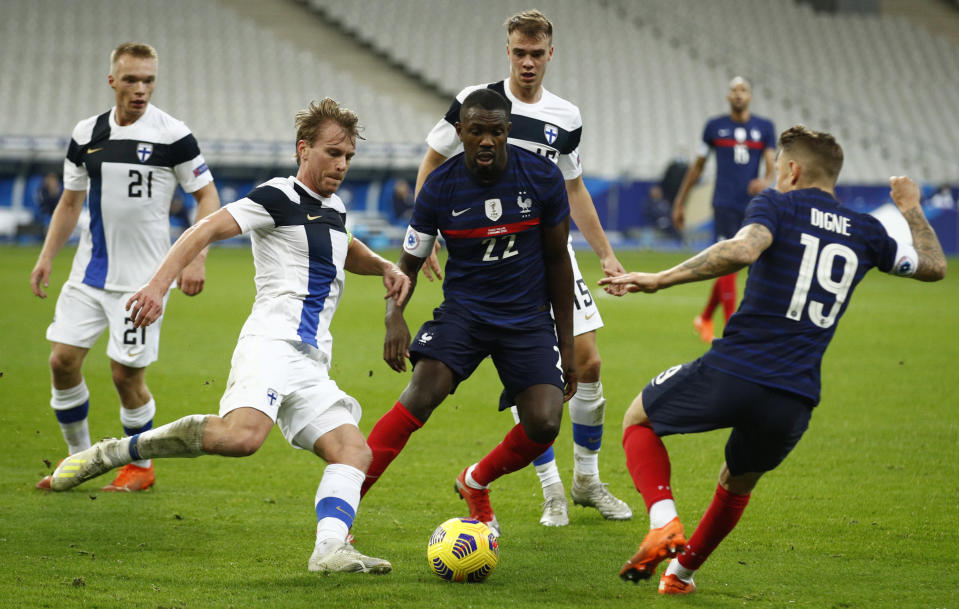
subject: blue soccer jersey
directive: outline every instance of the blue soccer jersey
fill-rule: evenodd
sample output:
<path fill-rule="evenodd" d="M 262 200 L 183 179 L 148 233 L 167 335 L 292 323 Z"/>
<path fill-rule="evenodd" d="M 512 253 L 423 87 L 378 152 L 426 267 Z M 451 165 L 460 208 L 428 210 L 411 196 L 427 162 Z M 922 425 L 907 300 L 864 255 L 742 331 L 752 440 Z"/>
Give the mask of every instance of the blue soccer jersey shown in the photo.
<path fill-rule="evenodd" d="M 716 179 L 713 200 L 713 208 L 728 208 L 743 212 L 750 200 L 747 190 L 749 182 L 758 177 L 764 152 L 768 148 L 775 148 L 777 138 L 773 124 L 770 120 L 754 115 L 745 123 L 736 122 L 728 114 L 710 119 L 705 126 L 702 139 L 703 149 L 699 156 L 706 157 L 711 149 L 716 154 Z"/>
<path fill-rule="evenodd" d="M 441 232 L 447 244 L 449 255 L 445 270 L 443 309 L 503 328 L 533 328 L 552 323 L 547 283 L 541 227 L 556 226 L 570 214 L 563 175 L 555 164 L 546 158 L 512 145 L 508 145 L 508 163 L 503 175 L 492 185 L 480 185 L 467 171 L 463 154 L 455 155 L 429 175 L 416 200 L 404 248 L 408 252 L 424 257 L 429 252 L 422 246 Z"/>
<path fill-rule="evenodd" d="M 803 189 L 784 194 L 768 189 L 753 199 L 747 209 L 744 224 L 760 223 L 772 232 L 774 241 L 751 266 L 741 306 L 728 322 L 722 338 L 714 342 L 704 358 L 705 365 L 757 383 L 782 389 L 807 397 L 817 404 L 820 396 L 820 366 L 823 355 L 847 306 L 855 286 L 872 267 L 898 275 L 910 275 L 915 272 L 914 259 L 908 252 L 911 246 L 901 246 L 874 217 L 842 208 L 836 199 L 820 189 Z"/>

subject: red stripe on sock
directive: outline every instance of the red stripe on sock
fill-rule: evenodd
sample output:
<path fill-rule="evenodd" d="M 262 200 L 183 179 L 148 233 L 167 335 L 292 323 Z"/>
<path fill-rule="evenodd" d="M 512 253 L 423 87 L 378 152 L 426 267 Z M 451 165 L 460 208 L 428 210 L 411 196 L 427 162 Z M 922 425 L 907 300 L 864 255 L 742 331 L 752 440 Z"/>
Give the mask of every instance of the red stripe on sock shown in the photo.
<path fill-rule="evenodd" d="M 750 495 L 737 495 L 726 490 L 718 484 L 713 500 L 693 534 L 689 539 L 684 553 L 677 558 L 683 567 L 694 570 L 699 568 L 722 541 L 736 526 L 748 503 Z"/>
<path fill-rule="evenodd" d="M 398 401 L 394 406 L 377 421 L 367 438 L 367 443 L 372 452 L 373 458 L 361 488 L 361 498 L 365 494 L 402 450 L 413 432 L 421 428 L 423 424 Z"/>
<path fill-rule="evenodd" d="M 635 486 L 642 496 L 648 510 L 657 501 L 673 498 L 670 486 L 671 467 L 667 451 L 661 440 L 650 427 L 642 425 L 631 425 L 624 430 L 623 443 L 627 466 Z"/>
<path fill-rule="evenodd" d="M 502 476 L 521 469 L 526 466 L 553 444 L 533 442 L 527 435 L 521 424 L 516 424 L 493 450 L 480 460 L 472 472 L 472 477 L 475 482 L 485 486 Z"/>

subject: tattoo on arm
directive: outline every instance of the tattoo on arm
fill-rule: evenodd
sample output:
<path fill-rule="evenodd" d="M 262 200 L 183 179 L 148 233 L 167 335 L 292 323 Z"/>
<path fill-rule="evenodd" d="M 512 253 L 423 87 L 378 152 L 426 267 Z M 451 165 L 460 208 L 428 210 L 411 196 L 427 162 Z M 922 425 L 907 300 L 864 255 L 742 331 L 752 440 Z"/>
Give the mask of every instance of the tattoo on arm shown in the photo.
<path fill-rule="evenodd" d="M 935 233 L 921 209 L 918 205 L 902 213 L 908 224 L 914 240 L 914 246 L 918 254 L 919 260 L 915 278 L 923 280 L 939 278 L 945 275 L 946 265 L 946 259 L 940 243 Z"/>

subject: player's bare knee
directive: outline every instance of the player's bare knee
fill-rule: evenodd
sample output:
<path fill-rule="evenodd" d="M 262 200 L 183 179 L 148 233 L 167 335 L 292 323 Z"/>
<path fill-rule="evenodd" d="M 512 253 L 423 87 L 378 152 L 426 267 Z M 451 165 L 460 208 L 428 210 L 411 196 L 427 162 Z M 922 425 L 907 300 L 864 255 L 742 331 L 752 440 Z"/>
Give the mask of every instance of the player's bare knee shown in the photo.
<path fill-rule="evenodd" d="M 82 362 L 82 358 L 70 353 L 57 350 L 52 350 L 49 359 L 49 364 L 51 372 L 55 379 L 62 378 L 64 379 L 78 374 Z"/>
<path fill-rule="evenodd" d="M 639 425 L 650 426 L 650 422 L 644 408 L 642 398 L 641 393 L 636 396 L 624 415 L 623 424 L 623 429 L 635 425 Z"/>
<path fill-rule="evenodd" d="M 755 487 L 763 472 L 751 472 L 735 475 L 730 471 L 726 463 L 724 463 L 720 471 L 719 478 L 719 484 L 727 491 L 733 494 L 740 495 L 748 495 Z"/>

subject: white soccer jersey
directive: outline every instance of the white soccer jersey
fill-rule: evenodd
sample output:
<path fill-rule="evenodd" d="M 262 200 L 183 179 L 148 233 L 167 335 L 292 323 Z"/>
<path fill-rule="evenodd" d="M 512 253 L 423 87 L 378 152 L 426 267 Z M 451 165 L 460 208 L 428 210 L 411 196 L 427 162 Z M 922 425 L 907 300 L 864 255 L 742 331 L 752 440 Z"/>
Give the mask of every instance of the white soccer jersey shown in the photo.
<path fill-rule="evenodd" d="M 427 137 L 427 145 L 448 159 L 463 148 L 453 125 L 459 121 L 460 108 L 467 95 L 478 89 L 491 88 L 511 101 L 511 127 L 508 142 L 549 158 L 557 164 L 566 180 L 575 179 L 583 173 L 578 149 L 582 130 L 582 119 L 578 106 L 544 89 L 540 100 L 533 104 L 523 103 L 510 92 L 505 80 L 494 83 L 470 86 L 463 89 L 456 97 L 444 118 L 435 125 Z"/>
<path fill-rule="evenodd" d="M 241 336 L 254 335 L 304 342 L 318 348 L 330 362 L 332 342 L 329 326 L 341 296 L 344 284 L 344 266 L 351 237 L 345 227 L 345 206 L 337 195 L 323 198 L 292 177 L 274 178 L 253 190 L 244 198 L 224 207 L 234 217 L 244 233 L 250 233 L 255 267 L 256 296 L 252 312 L 241 330 Z"/>
<path fill-rule="evenodd" d="M 187 125 L 152 105 L 148 105 L 144 115 L 131 125 L 121 126 L 114 121 L 115 107 L 105 113 L 80 121 L 74 129 L 64 165 L 64 189 L 87 190 L 88 221 L 81 222 L 81 240 L 74 259 L 69 280 L 108 290 L 134 291 L 147 282 L 170 246 L 169 211 L 172 198 L 178 182 L 188 192 L 194 192 L 214 180 Z"/>

